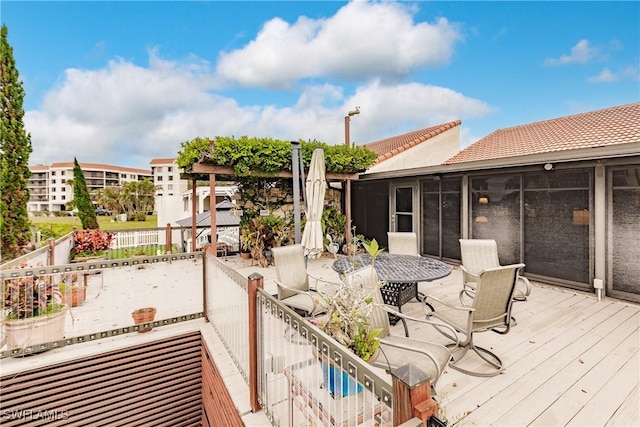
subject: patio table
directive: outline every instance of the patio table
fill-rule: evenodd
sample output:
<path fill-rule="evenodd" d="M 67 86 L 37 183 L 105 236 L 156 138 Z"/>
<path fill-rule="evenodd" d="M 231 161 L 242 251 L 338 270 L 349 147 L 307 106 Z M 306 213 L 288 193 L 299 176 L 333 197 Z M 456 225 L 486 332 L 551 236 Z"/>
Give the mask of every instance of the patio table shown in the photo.
<path fill-rule="evenodd" d="M 373 265 L 380 279 L 386 282 L 380 290 L 385 303 L 396 307 L 401 313 L 402 305 L 414 299 L 421 300 L 417 285 L 418 282 L 431 281 L 447 276 L 451 273 L 451 268 L 448 264 L 434 259 L 419 256 L 382 253 L 377 256 Z M 332 268 L 340 274 L 347 273 L 371 265 L 372 259 L 369 254 L 364 253 L 338 259 L 332 264 Z M 390 315 L 390 320 L 393 325 L 399 320 L 396 316 Z"/>

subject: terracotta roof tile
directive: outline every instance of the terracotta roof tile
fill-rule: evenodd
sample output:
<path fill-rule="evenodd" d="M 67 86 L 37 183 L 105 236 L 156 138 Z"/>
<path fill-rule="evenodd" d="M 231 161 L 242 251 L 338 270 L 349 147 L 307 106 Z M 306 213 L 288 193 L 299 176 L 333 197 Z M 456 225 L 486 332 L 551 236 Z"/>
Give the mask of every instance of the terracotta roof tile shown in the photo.
<path fill-rule="evenodd" d="M 529 155 L 567 150 L 598 147 L 617 144 L 640 142 L 640 103 L 634 103 L 565 117 L 497 130 L 463 150 L 444 163 L 450 164 Z"/>
<path fill-rule="evenodd" d="M 172 164 L 175 160 L 175 158 L 153 158 L 150 163 L 151 165 L 162 164 Z"/>
<path fill-rule="evenodd" d="M 366 144 L 365 146 L 379 155 L 374 164 L 379 163 L 392 157 L 410 148 L 436 136 L 452 128 L 461 124 L 461 120 L 457 120 L 448 123 L 434 126 L 381 140 Z"/>

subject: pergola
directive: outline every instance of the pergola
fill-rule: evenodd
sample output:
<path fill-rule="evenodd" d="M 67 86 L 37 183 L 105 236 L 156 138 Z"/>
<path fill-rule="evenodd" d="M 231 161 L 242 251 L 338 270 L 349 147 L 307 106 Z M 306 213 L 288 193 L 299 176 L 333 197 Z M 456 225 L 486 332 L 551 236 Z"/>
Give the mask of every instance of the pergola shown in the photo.
<path fill-rule="evenodd" d="M 193 164 L 190 172 L 183 175 L 189 177 L 193 180 L 192 193 L 192 213 L 195 213 L 197 209 L 196 198 L 196 181 L 199 179 L 204 180 L 208 177 L 210 188 L 210 194 L 215 195 L 216 175 L 237 176 L 233 167 L 216 165 L 201 161 Z M 347 247 L 350 247 L 351 239 L 351 187 L 350 182 L 353 180 L 358 180 L 359 175 L 356 173 L 331 173 L 327 172 L 326 177 L 327 181 L 341 181 L 347 183 L 344 187 L 345 191 L 345 202 L 344 211 L 346 219 L 345 232 Z M 211 225 L 212 245 L 209 249 L 211 255 L 217 256 L 217 240 L 216 236 L 217 230 L 216 215 L 211 215 Z M 268 178 L 275 178 L 294 179 L 293 171 L 283 170 L 275 174 L 269 174 Z M 216 202 L 215 197 L 210 197 L 210 211 L 215 212 L 216 208 Z M 192 235 L 196 234 L 196 215 L 192 214 Z M 253 171 L 247 176 L 266 177 L 267 175 L 258 171 Z M 195 239 L 192 239 L 192 251 L 196 251 L 196 244 Z"/>

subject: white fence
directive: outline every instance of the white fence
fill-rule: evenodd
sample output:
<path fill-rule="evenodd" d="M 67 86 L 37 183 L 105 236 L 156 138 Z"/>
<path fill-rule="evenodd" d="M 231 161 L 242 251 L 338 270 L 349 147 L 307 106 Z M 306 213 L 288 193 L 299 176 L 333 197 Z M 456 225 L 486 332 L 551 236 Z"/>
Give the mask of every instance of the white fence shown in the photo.
<path fill-rule="evenodd" d="M 164 230 L 153 229 L 153 230 L 123 231 L 117 231 L 111 244 L 111 249 L 119 249 L 136 247 L 152 245 L 156 245 L 160 243 L 159 238 L 159 234 L 164 232 Z"/>

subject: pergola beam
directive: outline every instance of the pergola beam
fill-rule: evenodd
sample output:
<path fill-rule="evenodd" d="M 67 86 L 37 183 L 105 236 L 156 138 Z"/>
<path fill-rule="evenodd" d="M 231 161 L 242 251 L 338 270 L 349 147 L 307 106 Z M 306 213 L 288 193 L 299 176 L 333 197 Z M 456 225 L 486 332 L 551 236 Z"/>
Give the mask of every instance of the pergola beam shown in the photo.
<path fill-rule="evenodd" d="M 196 174 L 207 174 L 236 176 L 235 170 L 231 167 L 214 165 L 201 163 L 195 163 L 192 167 L 192 172 Z M 277 173 L 269 174 L 255 171 L 249 172 L 248 176 L 266 178 L 293 178 L 293 175 L 291 171 L 283 170 Z M 338 181 L 349 180 L 359 180 L 359 173 L 351 174 L 331 173 L 327 172 L 325 176 L 327 180 L 334 180 Z"/>
<path fill-rule="evenodd" d="M 217 255 L 217 240 L 216 236 L 217 232 L 215 201 L 215 187 L 216 175 L 237 176 L 234 169 L 228 166 L 221 166 L 197 162 L 193 164 L 191 172 L 182 175 L 188 176 L 191 175 L 195 185 L 195 179 L 202 178 L 203 175 L 209 175 L 210 189 L 211 232 L 212 236 L 212 252 Z M 326 173 L 324 178 L 328 181 L 346 181 L 345 208 L 347 220 L 345 230 L 348 244 L 350 241 L 350 208 L 351 200 L 350 181 L 359 179 L 359 174 Z M 267 178 L 286 178 L 293 179 L 293 175 L 292 171 L 281 170 L 280 172 L 273 174 L 268 174 L 255 171 L 249 172 L 248 176 L 252 177 Z M 195 203 L 192 203 L 192 215 L 193 219 L 192 230 L 192 237 L 196 234 L 195 218 L 196 214 Z M 193 241 L 195 247 L 195 238 L 193 237 Z"/>

